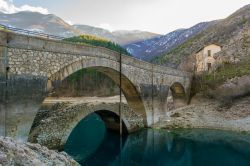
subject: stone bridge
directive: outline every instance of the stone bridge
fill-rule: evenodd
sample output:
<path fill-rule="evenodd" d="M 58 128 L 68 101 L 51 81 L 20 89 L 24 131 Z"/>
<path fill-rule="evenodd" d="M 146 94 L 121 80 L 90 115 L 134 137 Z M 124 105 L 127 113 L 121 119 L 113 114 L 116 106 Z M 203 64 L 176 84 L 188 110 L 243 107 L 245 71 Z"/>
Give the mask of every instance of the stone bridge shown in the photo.
<path fill-rule="evenodd" d="M 144 126 L 149 126 L 157 122 L 160 116 L 165 115 L 168 105 L 168 97 L 173 96 L 175 108 L 188 103 L 192 75 L 188 73 L 170 68 L 155 65 L 135 59 L 126 55 L 122 55 L 120 60 L 120 54 L 116 52 L 104 48 L 87 45 L 82 45 L 36 37 L 27 36 L 13 33 L 8 31 L 0 31 L 0 118 L 0 135 L 13 137 L 17 139 L 26 140 L 31 126 L 35 116 L 44 99 L 52 89 L 58 86 L 60 82 L 73 73 L 84 68 L 92 68 L 110 77 L 119 87 L 120 83 L 120 72 L 121 74 L 121 88 L 130 107 L 144 118 Z"/>

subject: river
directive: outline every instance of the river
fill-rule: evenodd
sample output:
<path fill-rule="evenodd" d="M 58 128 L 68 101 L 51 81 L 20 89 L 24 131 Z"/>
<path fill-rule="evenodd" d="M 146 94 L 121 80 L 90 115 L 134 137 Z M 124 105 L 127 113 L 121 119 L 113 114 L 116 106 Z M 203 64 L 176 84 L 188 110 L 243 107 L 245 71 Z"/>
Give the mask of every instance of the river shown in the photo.
<path fill-rule="evenodd" d="M 173 130 L 159 129 L 145 129 L 120 138 L 119 134 L 107 130 L 104 123 L 97 114 L 90 114 L 89 116 L 82 120 L 72 132 L 65 146 L 65 151 L 82 165 L 97 166 L 116 166 L 120 165 L 129 166 L 209 166 L 246 166 L 250 165 L 250 135 L 242 133 L 237 133 L 217 130 L 199 129 L 177 129 Z"/>

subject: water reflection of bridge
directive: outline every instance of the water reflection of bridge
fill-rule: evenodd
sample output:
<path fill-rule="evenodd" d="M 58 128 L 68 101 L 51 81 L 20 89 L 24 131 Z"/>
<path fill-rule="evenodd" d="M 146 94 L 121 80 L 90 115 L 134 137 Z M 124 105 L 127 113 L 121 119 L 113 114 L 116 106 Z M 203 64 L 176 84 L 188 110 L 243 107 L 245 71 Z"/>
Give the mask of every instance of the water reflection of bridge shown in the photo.
<path fill-rule="evenodd" d="M 208 130 L 201 129 L 179 130 L 172 131 L 147 129 L 143 131 L 129 135 L 126 140 L 121 152 L 117 152 L 115 159 L 111 161 L 112 165 L 141 165 L 145 166 L 158 165 L 184 166 L 203 165 L 227 165 L 231 166 L 238 165 L 248 165 L 250 161 L 250 150 L 249 152 L 250 142 L 249 135 L 234 133 L 226 131 Z M 98 160 L 98 156 L 94 157 Z"/>

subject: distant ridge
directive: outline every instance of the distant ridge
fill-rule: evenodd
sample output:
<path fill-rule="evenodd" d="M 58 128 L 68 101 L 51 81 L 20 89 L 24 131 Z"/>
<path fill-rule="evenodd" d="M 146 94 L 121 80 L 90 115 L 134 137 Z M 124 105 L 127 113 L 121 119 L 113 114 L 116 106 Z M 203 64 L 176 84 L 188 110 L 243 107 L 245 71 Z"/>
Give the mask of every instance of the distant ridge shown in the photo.
<path fill-rule="evenodd" d="M 140 31 L 120 31 L 110 32 L 107 30 L 86 25 L 71 25 L 56 15 L 50 14 L 45 15 L 40 13 L 34 12 L 20 12 L 12 14 L 5 14 L 0 12 L 0 24 L 11 26 L 18 28 L 41 32 L 53 35 L 65 37 L 69 37 L 78 36 L 82 34 L 92 35 L 110 40 L 119 44 L 124 45 L 129 43 L 148 39 L 160 35 L 155 33 Z"/>

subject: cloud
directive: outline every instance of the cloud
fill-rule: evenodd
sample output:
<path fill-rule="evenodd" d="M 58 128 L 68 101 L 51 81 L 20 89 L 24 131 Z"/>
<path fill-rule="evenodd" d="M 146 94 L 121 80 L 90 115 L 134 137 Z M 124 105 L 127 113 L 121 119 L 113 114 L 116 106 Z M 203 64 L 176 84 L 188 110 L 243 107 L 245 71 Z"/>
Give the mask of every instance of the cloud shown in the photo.
<path fill-rule="evenodd" d="M 69 20 L 66 20 L 64 21 L 70 25 L 74 25 L 74 23 L 73 22 Z"/>
<path fill-rule="evenodd" d="M 19 10 L 20 11 L 25 11 L 38 12 L 44 14 L 49 14 L 48 10 L 45 8 L 39 7 L 35 7 L 27 5 L 24 5 L 20 7 Z"/>
<path fill-rule="evenodd" d="M 10 14 L 19 12 L 23 11 L 38 12 L 44 14 L 49 14 L 48 10 L 46 8 L 30 6 L 31 5 L 25 5 L 18 7 L 14 5 L 12 0 L 0 0 L 0 12 L 7 13 L 5 14 Z"/>
<path fill-rule="evenodd" d="M 108 30 L 111 32 L 115 29 L 109 24 L 107 23 L 101 23 L 101 24 L 97 26 L 97 27 Z"/>

